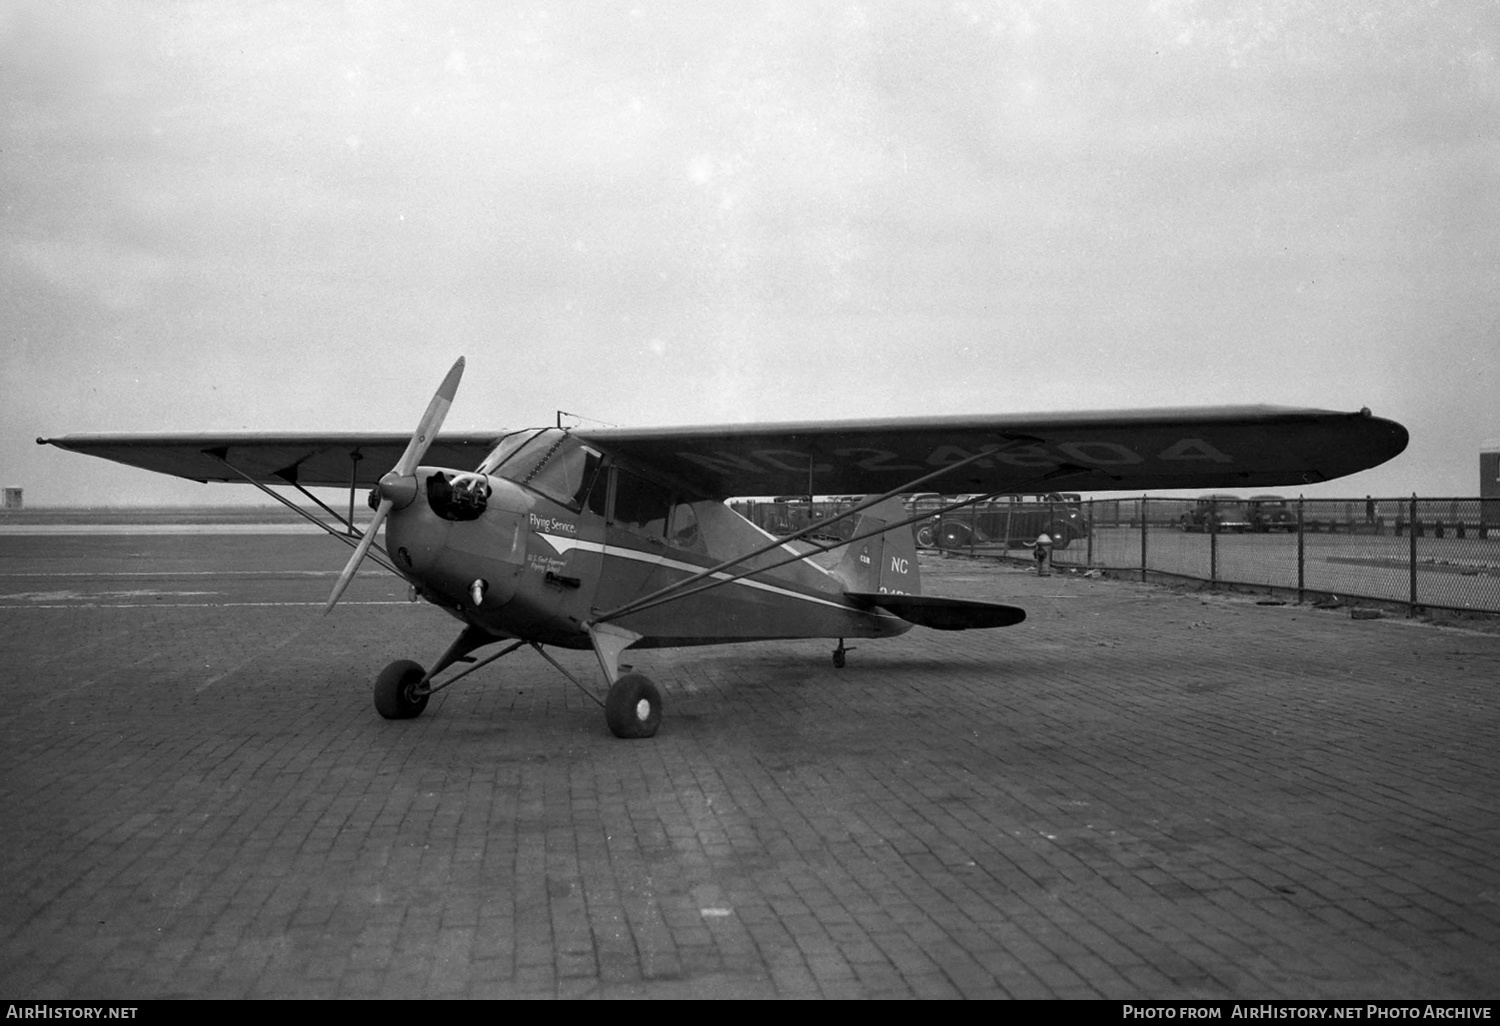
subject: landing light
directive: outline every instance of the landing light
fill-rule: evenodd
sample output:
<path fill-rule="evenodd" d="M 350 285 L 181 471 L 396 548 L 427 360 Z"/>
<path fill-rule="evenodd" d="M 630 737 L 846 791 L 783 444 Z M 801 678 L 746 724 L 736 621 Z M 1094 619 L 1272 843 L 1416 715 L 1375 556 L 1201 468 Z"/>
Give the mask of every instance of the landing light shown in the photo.
<path fill-rule="evenodd" d="M 476 579 L 470 586 L 469 593 L 474 606 L 480 606 L 482 602 L 488 587 L 487 582 L 483 579 Z"/>

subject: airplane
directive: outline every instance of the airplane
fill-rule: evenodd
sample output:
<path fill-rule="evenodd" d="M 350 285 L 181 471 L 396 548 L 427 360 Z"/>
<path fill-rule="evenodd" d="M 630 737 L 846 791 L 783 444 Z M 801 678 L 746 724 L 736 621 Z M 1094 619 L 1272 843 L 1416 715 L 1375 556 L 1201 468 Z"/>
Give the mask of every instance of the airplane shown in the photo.
<path fill-rule="evenodd" d="M 603 706 L 609 731 L 624 739 L 655 735 L 664 711 L 659 687 L 619 661 L 625 650 L 782 639 L 837 638 L 833 665 L 845 666 L 848 639 L 893 637 L 917 626 L 949 631 L 1005 627 L 1025 620 L 1018 606 L 922 594 L 911 523 L 934 515 L 932 508 L 908 515 L 900 496 L 915 492 L 966 493 L 940 513 L 1009 493 L 1267 486 L 1326 481 L 1377 465 L 1399 454 L 1409 441 L 1405 427 L 1364 410 L 1353 413 L 1265 406 L 644 428 L 542 428 L 440 435 L 464 368 L 461 356 L 440 384 L 411 436 L 383 433 L 79 434 L 36 441 L 189 480 L 250 483 L 354 548 L 324 608 L 331 612 L 367 556 L 408 582 L 413 593 L 457 619 L 460 633 L 429 670 L 407 658 L 390 663 L 373 682 L 374 706 L 387 720 L 417 717 L 432 695 L 503 656 L 528 645 Z M 785 537 L 768 535 L 726 505 L 730 497 L 781 493 L 864 495 L 853 508 Z M 602 701 L 557 662 L 545 647 L 594 651 L 608 688 Z M 306 489 L 348 486 L 350 505 L 346 519 Z M 362 533 L 354 525 L 354 495 L 367 486 L 374 517 Z M 327 523 L 271 486 L 293 487 L 340 524 Z M 856 522 L 837 542 L 810 540 L 846 516 Z M 472 654 L 493 644 L 505 646 L 479 661 Z M 444 681 L 437 676 L 460 662 L 468 665 Z"/>

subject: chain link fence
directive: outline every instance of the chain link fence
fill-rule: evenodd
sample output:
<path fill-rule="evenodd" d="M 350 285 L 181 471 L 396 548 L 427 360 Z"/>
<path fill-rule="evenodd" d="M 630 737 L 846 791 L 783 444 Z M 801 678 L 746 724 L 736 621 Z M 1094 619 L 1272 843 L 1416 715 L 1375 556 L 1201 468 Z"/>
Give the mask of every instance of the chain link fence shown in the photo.
<path fill-rule="evenodd" d="M 1298 599 L 1328 595 L 1403 604 L 1411 611 L 1425 608 L 1500 613 L 1500 500 L 1467 498 L 1291 499 L 1271 495 L 1248 498 L 1216 496 L 1193 499 L 1142 498 L 1035 504 L 1026 531 L 985 533 L 984 526 L 1001 522 L 958 511 L 933 521 L 930 531 L 917 524 L 917 540 L 944 551 L 1030 560 L 1038 526 L 1065 525 L 1063 545 L 1052 548 L 1054 566 L 1160 574 L 1217 584 L 1251 586 L 1296 593 Z"/>

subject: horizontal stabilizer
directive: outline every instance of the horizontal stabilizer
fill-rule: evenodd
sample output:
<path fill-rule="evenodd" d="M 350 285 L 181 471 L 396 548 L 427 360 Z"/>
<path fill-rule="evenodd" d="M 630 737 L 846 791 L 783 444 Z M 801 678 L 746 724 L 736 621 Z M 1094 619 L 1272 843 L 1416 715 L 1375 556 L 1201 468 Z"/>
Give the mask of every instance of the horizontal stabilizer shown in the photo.
<path fill-rule="evenodd" d="M 846 597 L 861 605 L 877 606 L 911 623 L 933 629 L 950 631 L 1011 626 L 1023 622 L 1026 616 L 1025 610 L 1018 607 L 975 600 L 929 596 L 886 593 L 847 592 Z"/>

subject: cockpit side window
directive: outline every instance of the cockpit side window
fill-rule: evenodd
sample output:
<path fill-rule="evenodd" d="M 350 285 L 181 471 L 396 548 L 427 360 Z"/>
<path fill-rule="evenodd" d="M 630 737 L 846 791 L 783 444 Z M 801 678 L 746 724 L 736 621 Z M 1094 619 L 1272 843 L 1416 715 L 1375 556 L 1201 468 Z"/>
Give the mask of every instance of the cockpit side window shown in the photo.
<path fill-rule="evenodd" d="M 615 522 L 645 535 L 658 538 L 664 538 L 667 518 L 671 507 L 672 490 L 620 468 L 616 475 L 613 518 Z"/>
<path fill-rule="evenodd" d="M 589 489 L 585 500 L 588 511 L 601 517 L 606 516 L 610 473 L 602 466 L 603 459 L 589 450 L 595 465 L 585 470 L 585 478 L 593 483 L 585 485 Z"/>
<path fill-rule="evenodd" d="M 700 532 L 697 514 L 692 505 L 686 501 L 680 501 L 672 507 L 668 534 L 669 542 L 675 546 L 688 549 L 700 549 Z"/>

